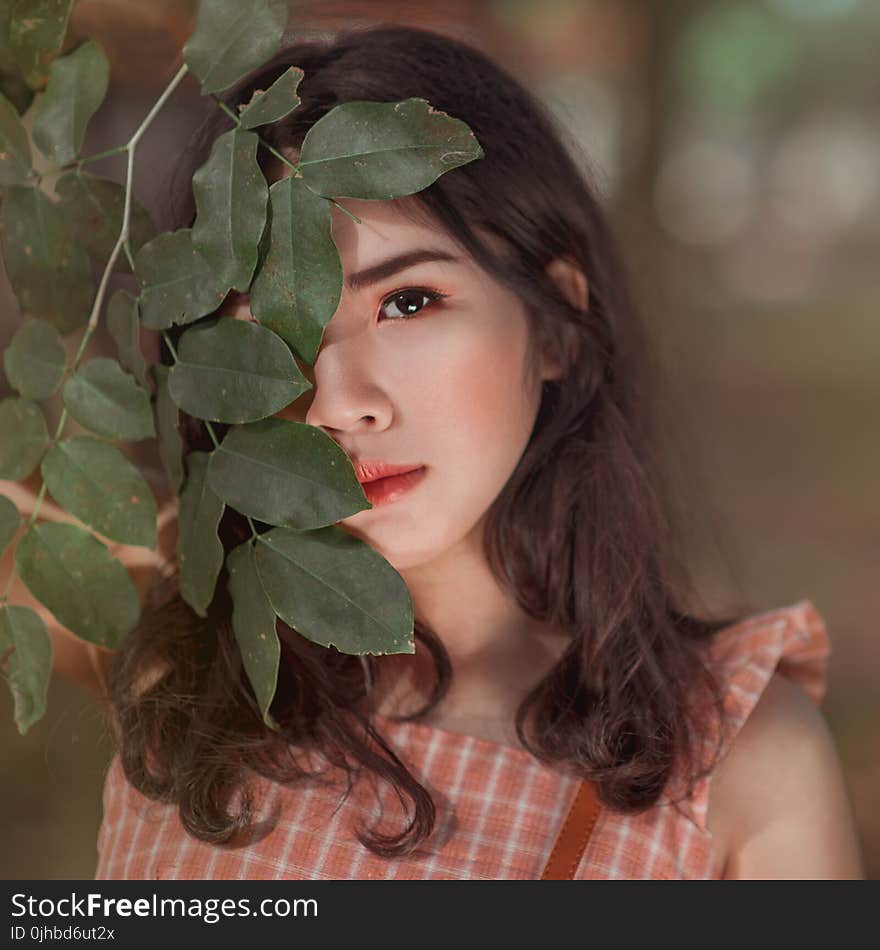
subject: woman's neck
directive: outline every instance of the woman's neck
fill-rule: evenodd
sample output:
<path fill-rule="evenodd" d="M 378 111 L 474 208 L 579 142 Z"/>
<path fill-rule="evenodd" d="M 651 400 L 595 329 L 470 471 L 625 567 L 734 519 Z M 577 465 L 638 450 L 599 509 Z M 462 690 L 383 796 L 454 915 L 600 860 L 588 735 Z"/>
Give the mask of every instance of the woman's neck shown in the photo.
<path fill-rule="evenodd" d="M 486 562 L 476 530 L 460 545 L 432 563 L 401 572 L 412 596 L 416 617 L 438 635 L 450 657 L 453 671 L 452 688 L 431 714 L 438 723 L 510 722 L 523 698 L 553 666 L 571 639 L 565 634 L 529 616 L 499 585 Z M 374 712 L 387 715 L 399 715 L 416 711 L 423 705 L 434 677 L 430 655 L 417 645 L 416 655 L 394 654 L 382 658 L 371 704 Z"/>

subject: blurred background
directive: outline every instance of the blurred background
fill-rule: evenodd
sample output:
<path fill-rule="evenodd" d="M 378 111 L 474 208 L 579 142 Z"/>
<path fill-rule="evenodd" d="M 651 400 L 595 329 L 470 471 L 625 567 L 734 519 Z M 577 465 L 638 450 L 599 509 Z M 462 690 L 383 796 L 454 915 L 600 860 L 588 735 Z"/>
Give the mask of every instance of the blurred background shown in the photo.
<path fill-rule="evenodd" d="M 661 412 L 670 469 L 681 482 L 674 519 L 681 548 L 707 604 L 744 601 L 764 610 L 810 598 L 828 623 L 833 649 L 824 711 L 836 740 L 854 807 L 870 878 L 880 879 L 880 688 L 880 582 L 880 512 L 876 487 L 880 481 L 880 77 L 880 5 L 872 0 L 437 0 L 414 2 L 293 2 L 291 26 L 319 30 L 375 21 L 414 23 L 462 38 L 487 52 L 534 88 L 556 113 L 580 161 L 596 183 L 620 239 L 665 376 Z M 103 777 L 113 747 L 101 710 L 90 694 L 63 676 L 51 682 L 47 715 L 22 738 L 15 729 L 9 691 L 0 691 L 2 878 L 89 878 L 94 874 Z M 89 128 L 86 154 L 124 143 L 176 69 L 176 57 L 191 28 L 195 3 L 188 0 L 79 0 L 72 15 L 69 43 L 87 35 L 102 44 L 112 63 L 111 92 Z M 138 151 L 136 194 L 161 224 L 166 171 L 207 105 L 189 80 L 150 130 Z M 0 350 L 7 345 L 21 318 L 0 269 Z M 114 158 L 95 165 L 94 172 L 122 179 L 122 166 Z M 94 355 L 114 352 L 108 335 L 93 337 Z M 137 461 L 156 471 L 156 461 L 146 453 Z"/>

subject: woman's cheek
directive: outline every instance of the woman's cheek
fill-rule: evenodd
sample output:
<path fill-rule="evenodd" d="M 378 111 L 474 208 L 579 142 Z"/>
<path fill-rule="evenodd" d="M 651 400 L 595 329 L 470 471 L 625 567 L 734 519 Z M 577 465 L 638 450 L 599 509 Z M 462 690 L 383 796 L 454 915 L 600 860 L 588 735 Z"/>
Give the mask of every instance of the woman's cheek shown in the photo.
<path fill-rule="evenodd" d="M 461 367 L 462 377 L 467 381 L 464 388 L 470 399 L 493 414 L 501 414 L 508 419 L 517 413 L 523 392 L 523 347 L 516 333 L 497 334 L 480 341 L 481 345 L 475 345 L 469 351 L 467 360 Z"/>

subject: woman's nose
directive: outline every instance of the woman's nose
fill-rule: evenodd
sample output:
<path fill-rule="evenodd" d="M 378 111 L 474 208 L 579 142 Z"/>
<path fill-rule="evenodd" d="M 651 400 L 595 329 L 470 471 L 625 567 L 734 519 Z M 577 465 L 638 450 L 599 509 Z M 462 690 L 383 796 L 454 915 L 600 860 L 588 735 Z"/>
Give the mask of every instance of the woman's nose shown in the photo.
<path fill-rule="evenodd" d="M 297 366 L 313 386 L 275 415 L 316 426 L 326 430 L 352 431 L 365 430 L 381 430 L 390 425 L 392 412 L 390 401 L 369 361 L 369 355 L 363 352 L 363 340 L 349 339 L 328 340 L 325 336 L 314 365 L 310 366 L 297 358 Z"/>

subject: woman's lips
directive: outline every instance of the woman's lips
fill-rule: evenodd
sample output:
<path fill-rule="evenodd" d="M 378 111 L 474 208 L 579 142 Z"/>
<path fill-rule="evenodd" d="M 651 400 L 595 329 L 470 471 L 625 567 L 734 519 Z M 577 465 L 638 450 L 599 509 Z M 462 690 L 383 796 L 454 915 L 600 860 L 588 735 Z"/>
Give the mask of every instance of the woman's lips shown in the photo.
<path fill-rule="evenodd" d="M 352 459 L 357 479 L 361 484 L 382 478 L 403 474 L 424 467 L 417 463 L 394 463 L 381 460 L 356 460 Z"/>
<path fill-rule="evenodd" d="M 403 473 L 376 479 L 362 483 L 362 488 L 367 499 L 373 507 L 389 504 L 395 501 L 420 482 L 426 473 L 426 468 L 423 466 L 416 469 Z"/>

